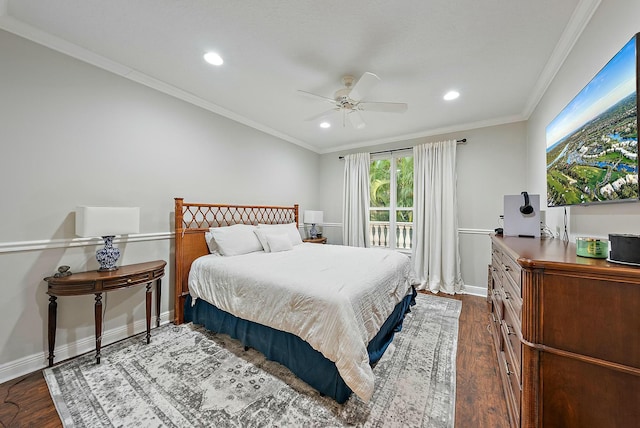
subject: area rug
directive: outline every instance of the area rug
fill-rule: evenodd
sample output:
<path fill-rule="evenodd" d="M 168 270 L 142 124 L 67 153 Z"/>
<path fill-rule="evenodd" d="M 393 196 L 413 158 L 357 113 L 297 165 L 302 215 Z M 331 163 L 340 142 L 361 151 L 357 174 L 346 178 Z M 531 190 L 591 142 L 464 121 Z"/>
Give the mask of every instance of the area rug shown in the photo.
<path fill-rule="evenodd" d="M 342 405 L 327 397 L 322 396 L 280 364 L 266 360 L 262 354 L 252 349 L 247 350 L 237 341 L 225 335 L 213 334 L 194 324 L 168 325 L 153 330 L 151 342 L 148 346 L 142 334 L 102 348 L 101 365 L 96 365 L 93 352 L 44 370 L 45 379 L 64 427 L 298 427 L 340 427 L 344 426 L 375 427 L 403 426 L 408 427 L 454 427 L 456 374 L 455 373 L 460 301 L 428 295 L 419 294 L 399 333 L 383 357 L 373 369 L 376 377 L 375 392 L 370 402 L 365 403 L 354 395 Z"/>

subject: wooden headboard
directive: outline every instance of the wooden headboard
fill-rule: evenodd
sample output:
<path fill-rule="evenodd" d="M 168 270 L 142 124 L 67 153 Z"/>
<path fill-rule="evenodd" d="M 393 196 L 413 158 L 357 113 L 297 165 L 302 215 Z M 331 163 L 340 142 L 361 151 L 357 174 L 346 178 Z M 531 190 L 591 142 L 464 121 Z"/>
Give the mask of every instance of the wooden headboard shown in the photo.
<path fill-rule="evenodd" d="M 182 198 L 175 198 L 175 263 L 174 267 L 175 283 L 174 324 L 181 324 L 184 320 L 184 305 L 186 297 L 189 293 L 188 286 L 188 278 L 191 265 L 195 259 L 209 253 L 204 234 L 209 228 L 225 226 L 236 224 L 275 224 L 295 222 L 298 228 L 298 204 L 291 207 L 275 206 L 256 206 L 191 203 L 184 202 Z"/>

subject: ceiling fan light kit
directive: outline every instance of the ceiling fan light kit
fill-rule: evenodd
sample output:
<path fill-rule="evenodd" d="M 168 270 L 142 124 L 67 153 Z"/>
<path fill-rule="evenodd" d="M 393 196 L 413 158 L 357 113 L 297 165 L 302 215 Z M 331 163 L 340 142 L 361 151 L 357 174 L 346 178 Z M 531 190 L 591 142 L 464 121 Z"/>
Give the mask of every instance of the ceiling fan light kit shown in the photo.
<path fill-rule="evenodd" d="M 343 127 L 346 126 L 346 118 L 348 117 L 350 123 L 353 128 L 358 129 L 364 128 L 366 124 L 360 112 L 367 111 L 394 113 L 404 113 L 408 107 L 406 103 L 390 102 L 369 102 L 363 100 L 367 95 L 381 80 L 377 75 L 366 71 L 354 84 L 355 78 L 350 75 L 343 76 L 342 81 L 344 87 L 336 91 L 333 98 L 323 96 L 300 90 L 298 92 L 316 99 L 331 103 L 335 106 L 329 110 L 310 117 L 305 120 L 310 121 L 314 121 L 321 118 L 324 118 L 336 112 L 342 112 Z"/>

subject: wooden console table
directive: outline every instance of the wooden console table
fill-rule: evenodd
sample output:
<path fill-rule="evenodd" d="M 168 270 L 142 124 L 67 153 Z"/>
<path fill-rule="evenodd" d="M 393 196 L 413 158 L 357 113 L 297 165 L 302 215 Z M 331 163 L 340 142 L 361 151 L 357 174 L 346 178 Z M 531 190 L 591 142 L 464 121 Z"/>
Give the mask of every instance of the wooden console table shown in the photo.
<path fill-rule="evenodd" d="M 165 261 L 159 260 L 150 262 L 121 266 L 118 270 L 105 272 L 93 271 L 77 273 L 64 277 L 48 277 L 44 279 L 48 284 L 49 305 L 48 322 L 48 341 L 49 349 L 48 364 L 50 368 L 53 364 L 55 343 L 57 312 L 57 296 L 74 296 L 95 294 L 95 304 L 94 308 L 95 320 L 96 354 L 96 363 L 100 364 L 100 354 L 102 331 L 102 293 L 125 288 L 146 283 L 146 334 L 147 344 L 150 340 L 151 308 L 151 283 L 156 280 L 156 327 L 160 325 L 160 309 L 161 279 L 164 275 Z"/>

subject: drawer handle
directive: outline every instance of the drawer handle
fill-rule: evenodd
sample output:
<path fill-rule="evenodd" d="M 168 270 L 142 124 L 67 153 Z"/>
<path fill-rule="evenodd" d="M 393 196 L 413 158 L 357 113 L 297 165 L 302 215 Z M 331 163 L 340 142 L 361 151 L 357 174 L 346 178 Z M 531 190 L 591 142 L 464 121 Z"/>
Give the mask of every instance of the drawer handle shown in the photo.
<path fill-rule="evenodd" d="M 506 326 L 508 336 L 509 335 L 514 335 L 516 334 L 515 331 L 512 330 L 513 327 L 507 324 L 505 324 Z"/>
<path fill-rule="evenodd" d="M 509 266 L 503 265 L 503 266 L 505 270 L 505 271 L 509 272 L 507 271 L 511 271 L 510 270 Z"/>
<path fill-rule="evenodd" d="M 514 373 L 510 371 L 510 367 L 508 361 L 505 361 L 506 371 L 506 375 L 509 376 L 512 374 Z"/>
<path fill-rule="evenodd" d="M 510 293 L 511 292 L 505 291 L 504 292 L 505 296 L 505 300 L 506 298 L 507 300 L 511 298 Z"/>
<path fill-rule="evenodd" d="M 131 283 L 132 281 L 131 277 L 130 279 L 129 277 L 127 280 L 127 283 Z"/>

